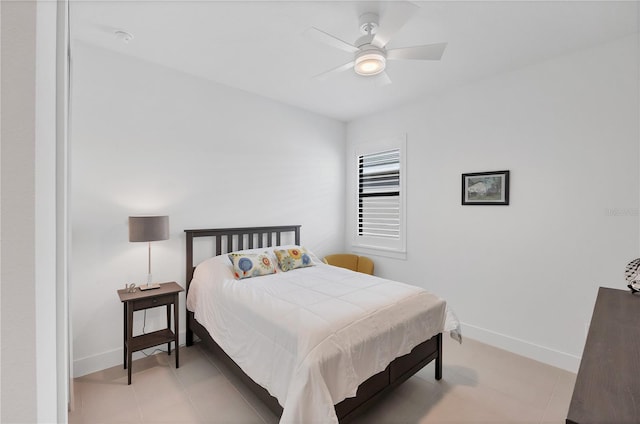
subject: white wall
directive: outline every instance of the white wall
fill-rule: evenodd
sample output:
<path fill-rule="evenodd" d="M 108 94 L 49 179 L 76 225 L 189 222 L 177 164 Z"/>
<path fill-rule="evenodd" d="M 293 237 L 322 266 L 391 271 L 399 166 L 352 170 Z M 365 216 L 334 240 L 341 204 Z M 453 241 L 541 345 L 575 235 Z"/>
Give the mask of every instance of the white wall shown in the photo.
<path fill-rule="evenodd" d="M 406 106 L 348 123 L 347 132 L 348 145 L 406 133 L 408 158 L 407 170 L 408 248 L 407 261 L 375 257 L 377 274 L 420 285 L 446 298 L 464 323 L 463 334 L 573 371 L 577 369 L 598 286 L 625 288 L 623 272 L 626 263 L 639 256 L 639 138 L 638 37 L 634 36 L 451 90 Z M 510 206 L 461 206 L 461 173 L 510 169 L 511 173 Z"/>
<path fill-rule="evenodd" d="M 152 244 L 152 271 L 157 280 L 185 283 L 184 267 L 185 255 L 184 229 L 265 225 L 302 224 L 302 243 L 320 255 L 343 250 L 344 214 L 345 127 L 343 123 L 156 65 L 83 44 L 75 44 L 72 48 L 71 200 L 72 238 L 71 271 L 71 303 L 75 376 L 122 363 L 122 308 L 116 293 L 127 282 L 142 283 L 146 273 L 147 259 L 146 243 L 128 243 L 127 216 L 136 214 L 155 213 L 170 215 L 171 240 Z M 148 314 L 148 329 L 161 325 L 163 311 Z M 139 332 L 143 325 L 138 316 L 133 330 Z"/>

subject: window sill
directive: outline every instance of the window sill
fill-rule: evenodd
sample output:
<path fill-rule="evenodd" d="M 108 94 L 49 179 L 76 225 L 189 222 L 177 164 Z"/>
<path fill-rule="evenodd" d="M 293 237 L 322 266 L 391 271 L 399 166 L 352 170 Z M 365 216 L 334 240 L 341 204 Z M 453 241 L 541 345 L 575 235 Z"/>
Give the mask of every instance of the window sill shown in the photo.
<path fill-rule="evenodd" d="M 360 254 L 385 257 L 403 260 L 407 259 L 406 251 L 401 251 L 389 249 L 373 247 L 370 246 L 352 245 L 353 252 Z"/>

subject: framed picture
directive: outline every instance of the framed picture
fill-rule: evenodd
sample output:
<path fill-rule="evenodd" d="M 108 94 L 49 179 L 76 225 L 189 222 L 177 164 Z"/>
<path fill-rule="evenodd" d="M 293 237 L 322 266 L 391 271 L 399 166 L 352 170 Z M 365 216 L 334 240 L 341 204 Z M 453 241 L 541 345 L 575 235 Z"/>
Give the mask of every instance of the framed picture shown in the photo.
<path fill-rule="evenodd" d="M 462 174 L 462 205 L 509 205 L 509 170 L 505 171 L 483 172 Z"/>

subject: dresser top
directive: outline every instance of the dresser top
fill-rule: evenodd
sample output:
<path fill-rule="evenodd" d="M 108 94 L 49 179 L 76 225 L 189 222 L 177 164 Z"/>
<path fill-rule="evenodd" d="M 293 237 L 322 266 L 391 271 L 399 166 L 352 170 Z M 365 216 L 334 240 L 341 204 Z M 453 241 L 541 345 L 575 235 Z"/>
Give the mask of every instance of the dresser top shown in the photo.
<path fill-rule="evenodd" d="M 591 424 L 614 423 L 636 423 L 640 422 L 640 348 L 640 296 L 633 294 L 629 291 L 600 287 L 598 294 L 567 418 L 567 423 Z"/>

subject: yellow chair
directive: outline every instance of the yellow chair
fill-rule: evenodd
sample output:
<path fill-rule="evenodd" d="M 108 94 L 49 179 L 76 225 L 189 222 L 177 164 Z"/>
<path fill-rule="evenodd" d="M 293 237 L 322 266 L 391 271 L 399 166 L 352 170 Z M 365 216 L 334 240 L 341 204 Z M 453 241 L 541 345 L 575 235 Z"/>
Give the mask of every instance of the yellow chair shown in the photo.
<path fill-rule="evenodd" d="M 329 255 L 324 258 L 324 262 L 330 265 L 336 266 L 367 274 L 373 275 L 374 269 L 374 263 L 370 258 L 353 254 L 332 254 L 334 255 Z"/>

